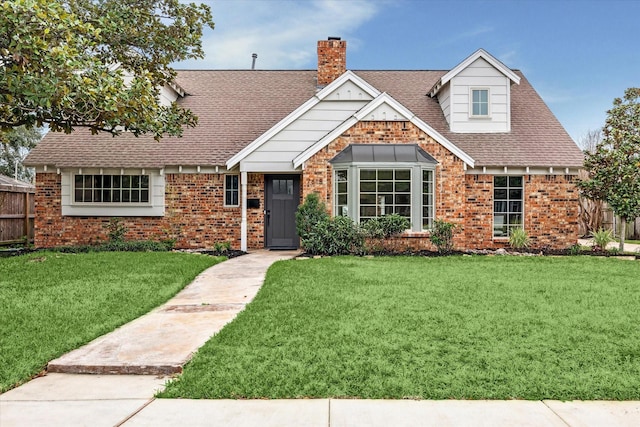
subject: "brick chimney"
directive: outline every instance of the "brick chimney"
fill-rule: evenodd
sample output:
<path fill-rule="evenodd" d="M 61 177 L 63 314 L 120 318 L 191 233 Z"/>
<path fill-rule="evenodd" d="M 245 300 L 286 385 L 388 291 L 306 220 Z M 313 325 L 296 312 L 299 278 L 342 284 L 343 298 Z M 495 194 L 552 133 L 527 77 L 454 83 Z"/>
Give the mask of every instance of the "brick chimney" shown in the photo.
<path fill-rule="evenodd" d="M 319 87 L 323 87 L 331 83 L 346 71 L 346 41 L 342 41 L 340 37 L 329 37 L 328 40 L 322 40 L 318 41 L 317 50 L 318 58 L 317 83 Z"/>

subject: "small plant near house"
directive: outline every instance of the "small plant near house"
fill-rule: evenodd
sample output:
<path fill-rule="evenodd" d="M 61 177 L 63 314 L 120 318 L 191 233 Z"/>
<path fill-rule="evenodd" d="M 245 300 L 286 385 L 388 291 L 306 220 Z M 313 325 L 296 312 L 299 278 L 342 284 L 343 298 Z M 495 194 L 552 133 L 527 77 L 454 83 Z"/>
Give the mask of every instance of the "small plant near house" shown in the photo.
<path fill-rule="evenodd" d="M 530 243 L 530 239 L 526 231 L 522 228 L 512 228 L 510 233 L 509 240 L 509 244 L 512 249 L 524 249 L 529 248 Z"/>
<path fill-rule="evenodd" d="M 366 238 L 369 239 L 367 246 L 367 251 L 372 252 L 382 252 L 384 249 L 384 240 L 400 234 L 410 227 L 410 223 L 408 219 L 397 214 L 391 214 L 380 217 L 373 218 L 363 223 L 361 226 Z"/>
<path fill-rule="evenodd" d="M 305 242 L 311 238 L 317 225 L 321 223 L 329 220 L 329 216 L 327 212 L 326 205 L 320 201 L 319 195 L 316 193 L 312 193 L 307 195 L 303 203 L 298 208 L 296 212 L 296 230 L 301 240 L 302 246 L 306 248 Z"/>
<path fill-rule="evenodd" d="M 611 230 L 601 228 L 596 231 L 590 232 L 594 242 L 593 249 L 595 251 L 602 251 L 606 250 L 608 244 L 614 241 L 613 235 Z"/>
<path fill-rule="evenodd" d="M 436 246 L 438 253 L 450 253 L 453 249 L 453 234 L 457 227 L 457 225 L 443 220 L 435 220 L 431 230 L 430 241 Z"/>
<path fill-rule="evenodd" d="M 213 251 L 217 254 L 219 255 L 223 255 L 229 252 L 231 248 L 231 243 L 229 242 L 216 242 L 213 247 Z"/>
<path fill-rule="evenodd" d="M 126 234 L 127 230 L 126 226 L 122 222 L 122 218 L 117 217 L 109 218 L 109 222 L 103 227 L 108 231 L 107 235 L 110 242 L 124 242 L 124 235 Z"/>

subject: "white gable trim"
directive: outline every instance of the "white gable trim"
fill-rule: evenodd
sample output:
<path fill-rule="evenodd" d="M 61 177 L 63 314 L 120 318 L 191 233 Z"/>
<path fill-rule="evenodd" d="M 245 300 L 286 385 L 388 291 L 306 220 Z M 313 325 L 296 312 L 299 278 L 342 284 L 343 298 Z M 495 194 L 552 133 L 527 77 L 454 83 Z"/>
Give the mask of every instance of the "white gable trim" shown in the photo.
<path fill-rule="evenodd" d="M 404 119 L 412 123 L 441 145 L 447 149 L 463 161 L 467 166 L 474 168 L 475 160 L 448 140 L 434 129 L 419 118 L 408 109 L 401 104 L 386 93 L 382 93 L 335 129 L 294 159 L 294 168 L 298 168 L 306 161 L 358 122 L 363 121 L 379 107 L 384 104 L 395 110 L 402 115 Z"/>
<path fill-rule="evenodd" d="M 438 82 L 433 86 L 429 93 L 431 97 L 435 96 L 442 87 L 458 74 L 478 59 L 482 58 L 490 64 L 496 69 L 516 84 L 520 84 L 520 77 L 500 61 L 491 55 L 483 49 L 479 49 L 464 60 L 450 71 L 440 78 Z"/>
<path fill-rule="evenodd" d="M 283 130 L 292 123 L 332 93 L 346 82 L 350 81 L 369 95 L 374 98 L 380 94 L 380 92 L 361 78 L 349 70 L 317 93 L 316 95 L 307 101 L 247 146 L 228 160 L 226 164 L 227 169 L 232 169 L 244 159 L 258 148 L 275 136 L 279 132 Z"/>

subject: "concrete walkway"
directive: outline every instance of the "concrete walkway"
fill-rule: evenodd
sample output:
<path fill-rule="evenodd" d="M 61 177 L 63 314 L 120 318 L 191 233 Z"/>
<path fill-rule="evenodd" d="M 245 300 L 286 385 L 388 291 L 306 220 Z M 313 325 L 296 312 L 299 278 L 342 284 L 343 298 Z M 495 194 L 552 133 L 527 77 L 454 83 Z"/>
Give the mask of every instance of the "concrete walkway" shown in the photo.
<path fill-rule="evenodd" d="M 0 396 L 0 427 L 23 426 L 212 426 L 499 426 L 640 426 L 640 402 L 480 401 L 416 401 L 315 399 L 285 400 L 210 400 L 154 399 L 155 392 L 163 389 L 169 373 L 178 372 L 194 352 L 236 315 L 254 297 L 262 283 L 267 269 L 274 261 L 294 257 L 296 252 L 277 252 L 260 251 L 216 265 L 205 271 L 190 285 L 163 306 L 103 337 L 50 363 L 48 375 L 33 380 Z M 134 372 L 142 375 L 125 375 Z"/>
<path fill-rule="evenodd" d="M 624 245 L 624 251 L 626 252 L 633 253 L 640 252 L 640 245 L 636 244 L 626 243 Z M 580 245 L 587 246 L 593 246 L 593 239 L 579 239 L 578 242 Z M 618 249 L 619 245 L 619 242 L 612 242 L 607 245 L 607 249 Z"/>

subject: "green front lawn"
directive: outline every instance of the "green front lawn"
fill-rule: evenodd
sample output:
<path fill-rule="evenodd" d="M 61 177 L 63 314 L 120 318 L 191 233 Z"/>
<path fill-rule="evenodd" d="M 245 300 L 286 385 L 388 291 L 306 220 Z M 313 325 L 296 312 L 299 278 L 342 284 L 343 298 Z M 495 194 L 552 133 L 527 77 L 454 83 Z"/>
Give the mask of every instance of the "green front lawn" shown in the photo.
<path fill-rule="evenodd" d="M 199 272 L 223 259 L 197 255 L 163 252 L 130 253 L 126 252 L 110 252 L 79 254 L 67 254 L 48 252 L 38 252 L 33 254 L 10 258 L 0 258 L 0 393 L 25 381 L 42 370 L 49 361 L 92 340 L 141 315 L 166 301 L 191 281 Z"/>
<path fill-rule="evenodd" d="M 341 257 L 280 262 L 269 270 L 265 284 L 252 304 L 199 351 L 179 379 L 169 385 L 161 397 L 206 398 L 284 398 L 319 397 L 471 399 L 640 399 L 640 262 L 589 257 L 466 257 L 432 258 L 367 258 Z"/>

